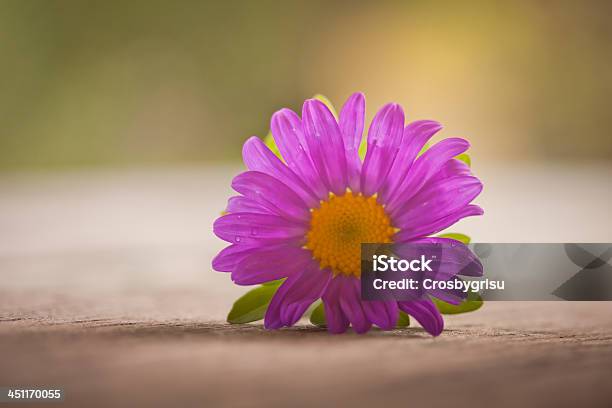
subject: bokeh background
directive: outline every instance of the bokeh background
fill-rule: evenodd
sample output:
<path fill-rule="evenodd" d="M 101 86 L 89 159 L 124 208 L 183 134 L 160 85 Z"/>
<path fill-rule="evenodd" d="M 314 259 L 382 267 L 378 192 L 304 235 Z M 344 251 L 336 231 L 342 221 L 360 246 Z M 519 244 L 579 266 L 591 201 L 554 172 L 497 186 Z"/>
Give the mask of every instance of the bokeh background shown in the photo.
<path fill-rule="evenodd" d="M 269 333 L 258 325 L 230 326 L 225 319 L 235 299 L 251 288 L 234 285 L 228 274 L 212 272 L 211 260 L 226 244 L 212 234 L 212 225 L 231 195 L 230 180 L 243 169 L 240 146 L 250 135 L 267 135 L 270 115 L 284 106 L 300 111 L 303 99 L 322 93 L 338 106 L 355 90 L 366 93 L 369 119 L 384 102 L 401 102 L 409 120 L 434 119 L 446 125 L 439 137 L 465 136 L 471 143 L 472 169 L 486 186 L 477 201 L 486 215 L 463 220 L 449 230 L 470 235 L 474 242 L 612 242 L 612 120 L 612 2 L 604 0 L 460 1 L 336 1 L 0 0 L 0 385 L 55 386 L 66 388 L 66 406 L 252 406 L 257 402 L 271 406 L 315 406 L 323 400 L 334 406 L 398 405 L 407 401 L 432 407 L 496 405 L 503 406 L 610 406 L 609 374 L 612 351 L 612 303 L 488 302 L 478 312 L 446 317 L 444 335 L 432 340 L 414 321 L 409 329 L 334 337 L 306 326 Z"/>
<path fill-rule="evenodd" d="M 532 160 L 537 161 L 612 160 L 612 122 L 609 118 L 612 89 L 612 4 L 608 1 L 383 1 L 377 2 L 275 1 L 65 1 L 2 0 L 0 8 L 0 169 L 9 170 L 102 166 L 162 165 L 240 160 L 240 145 L 249 136 L 267 134 L 270 114 L 285 105 L 299 111 L 303 100 L 317 93 L 325 94 L 338 106 L 352 91 L 366 92 L 369 118 L 385 102 L 396 101 L 404 106 L 409 119 L 437 119 L 445 125 L 443 136 L 469 137 L 478 161 Z"/>

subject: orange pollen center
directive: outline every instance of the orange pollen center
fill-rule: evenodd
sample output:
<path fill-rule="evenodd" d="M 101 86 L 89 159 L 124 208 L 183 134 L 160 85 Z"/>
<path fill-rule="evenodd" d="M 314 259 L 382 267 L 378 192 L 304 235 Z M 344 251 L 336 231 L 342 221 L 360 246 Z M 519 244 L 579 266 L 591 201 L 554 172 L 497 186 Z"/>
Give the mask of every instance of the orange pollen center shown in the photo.
<path fill-rule="evenodd" d="M 340 274 L 351 276 L 360 277 L 361 254 L 361 243 L 390 243 L 396 230 L 391 224 L 390 219 L 386 213 L 383 206 L 377 203 L 375 195 L 367 198 L 359 194 L 348 192 L 341 196 L 331 195 L 329 201 L 322 202 L 320 208 L 313 209 L 305 247 L 312 251 L 314 258 L 319 262 L 322 269 L 330 267 L 335 275 Z"/>

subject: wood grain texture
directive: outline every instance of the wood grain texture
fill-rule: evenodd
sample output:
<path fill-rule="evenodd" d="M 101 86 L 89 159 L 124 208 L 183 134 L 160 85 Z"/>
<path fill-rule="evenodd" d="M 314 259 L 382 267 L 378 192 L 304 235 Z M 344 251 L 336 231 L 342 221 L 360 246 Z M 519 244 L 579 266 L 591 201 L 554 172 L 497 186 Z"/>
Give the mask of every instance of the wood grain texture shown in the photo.
<path fill-rule="evenodd" d="M 259 324 L 232 326 L 223 322 L 230 305 L 245 289 L 231 284 L 228 275 L 210 271 L 210 259 L 224 245 L 211 235 L 209 227 L 230 194 L 228 184 L 234 170 L 225 168 L 78 173 L 4 176 L 0 182 L 0 385 L 59 386 L 66 389 L 65 406 L 79 407 L 138 406 L 366 406 L 378 405 L 469 406 L 610 406 L 612 390 L 608 385 L 612 364 L 612 302 L 489 302 L 477 313 L 447 317 L 445 333 L 433 339 L 416 325 L 404 330 L 332 336 L 303 322 L 296 327 L 273 332 L 265 331 Z M 608 172 L 592 171 L 581 176 L 534 171 L 536 180 L 549 181 L 546 195 L 533 189 L 530 202 L 539 208 L 550 206 L 548 218 L 519 219 L 520 204 L 512 203 L 502 187 L 520 186 L 519 176 L 499 169 L 484 172 L 493 187 L 482 205 L 491 213 L 488 224 L 475 220 L 459 229 L 485 241 L 516 241 L 531 222 L 533 241 L 567 241 L 557 224 L 565 213 L 581 208 L 578 218 L 567 221 L 576 230 L 576 241 L 612 241 L 606 224 L 610 191 L 600 192 L 607 202 L 556 203 L 563 192 L 556 176 L 580 180 L 580 194 L 596 194 Z M 515 215 L 514 223 L 503 221 L 503 212 Z M 502 221 L 505 235 L 490 226 Z"/>

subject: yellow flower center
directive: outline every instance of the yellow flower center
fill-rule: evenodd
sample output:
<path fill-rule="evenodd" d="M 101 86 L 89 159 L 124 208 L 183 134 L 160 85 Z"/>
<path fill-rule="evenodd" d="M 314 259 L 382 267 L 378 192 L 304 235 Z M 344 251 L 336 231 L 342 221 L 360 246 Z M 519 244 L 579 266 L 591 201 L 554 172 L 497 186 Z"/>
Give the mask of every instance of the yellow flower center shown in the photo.
<path fill-rule="evenodd" d="M 331 195 L 329 201 L 322 202 L 321 207 L 313 210 L 305 247 L 312 251 L 314 258 L 319 262 L 322 269 L 330 267 L 335 275 L 340 274 L 360 277 L 361 271 L 360 243 L 390 243 L 396 230 L 392 227 L 391 222 L 382 205 L 378 204 L 375 196 L 367 198 L 348 192 L 341 196 Z"/>

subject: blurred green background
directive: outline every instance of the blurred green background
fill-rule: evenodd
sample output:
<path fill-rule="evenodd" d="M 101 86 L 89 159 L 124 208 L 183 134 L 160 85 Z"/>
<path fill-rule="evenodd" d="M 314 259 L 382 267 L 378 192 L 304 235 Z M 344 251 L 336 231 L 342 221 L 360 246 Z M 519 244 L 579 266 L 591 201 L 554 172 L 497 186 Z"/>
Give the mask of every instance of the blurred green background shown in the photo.
<path fill-rule="evenodd" d="M 445 125 L 443 136 L 466 136 L 473 144 L 472 152 L 480 161 L 545 160 L 612 160 L 612 123 L 609 119 L 612 90 L 612 1 L 355 2 L 237 1 L 221 2 L 0 0 L 0 168 L 7 170 L 103 165 L 137 165 L 239 161 L 241 143 L 250 135 L 266 135 L 271 113 L 284 106 L 300 110 L 302 100 L 320 92 L 339 105 L 352 91 L 366 92 L 369 118 L 381 104 L 392 101 L 402 102 L 409 119 L 435 118 Z"/>

